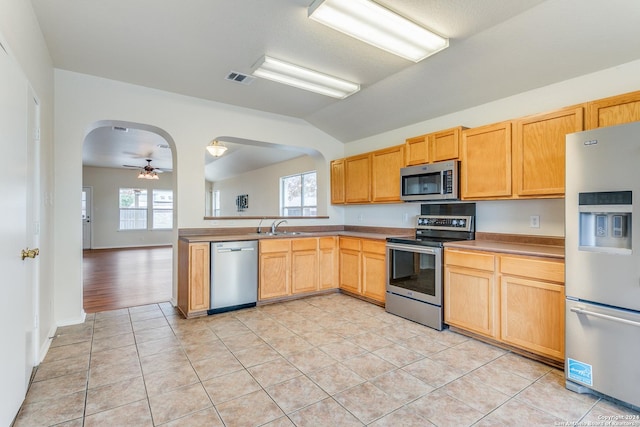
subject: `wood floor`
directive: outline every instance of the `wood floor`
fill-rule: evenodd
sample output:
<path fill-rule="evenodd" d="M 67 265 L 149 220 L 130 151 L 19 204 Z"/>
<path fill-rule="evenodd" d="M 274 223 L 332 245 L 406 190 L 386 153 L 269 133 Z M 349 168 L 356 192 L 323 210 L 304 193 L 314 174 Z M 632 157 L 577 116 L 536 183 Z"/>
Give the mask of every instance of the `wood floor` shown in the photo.
<path fill-rule="evenodd" d="M 83 255 L 83 287 L 84 291 L 83 304 L 86 313 L 90 313 L 161 302 L 170 301 L 172 294 L 172 269 L 173 263 L 171 246 L 99 250 L 84 250 Z"/>

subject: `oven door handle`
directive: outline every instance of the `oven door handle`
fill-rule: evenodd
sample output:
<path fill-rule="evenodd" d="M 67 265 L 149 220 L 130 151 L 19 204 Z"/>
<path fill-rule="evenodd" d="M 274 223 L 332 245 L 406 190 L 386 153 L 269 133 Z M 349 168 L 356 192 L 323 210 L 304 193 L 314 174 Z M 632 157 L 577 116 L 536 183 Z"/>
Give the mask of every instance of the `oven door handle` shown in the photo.
<path fill-rule="evenodd" d="M 435 248 L 418 245 L 404 244 L 390 243 L 386 244 L 387 249 L 396 250 L 403 250 L 411 252 L 416 252 L 436 255 L 438 253 L 443 249 L 439 248 Z"/>

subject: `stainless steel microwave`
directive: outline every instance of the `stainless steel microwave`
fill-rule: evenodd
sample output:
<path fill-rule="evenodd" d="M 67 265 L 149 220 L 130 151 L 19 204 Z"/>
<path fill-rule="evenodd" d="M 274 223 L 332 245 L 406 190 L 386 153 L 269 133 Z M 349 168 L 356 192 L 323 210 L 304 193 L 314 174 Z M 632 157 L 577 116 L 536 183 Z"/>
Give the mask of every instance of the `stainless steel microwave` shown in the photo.
<path fill-rule="evenodd" d="M 451 160 L 453 161 L 447 161 L 401 168 L 401 199 L 405 201 L 455 200 L 459 199 L 459 161 Z"/>

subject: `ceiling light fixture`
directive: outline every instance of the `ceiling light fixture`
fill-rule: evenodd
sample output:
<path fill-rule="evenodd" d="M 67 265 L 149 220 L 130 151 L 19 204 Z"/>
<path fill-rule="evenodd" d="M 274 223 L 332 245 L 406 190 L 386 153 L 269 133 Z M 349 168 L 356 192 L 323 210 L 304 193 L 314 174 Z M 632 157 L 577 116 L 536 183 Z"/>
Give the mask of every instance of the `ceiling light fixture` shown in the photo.
<path fill-rule="evenodd" d="M 159 178 L 158 174 L 157 173 L 152 171 L 143 170 L 138 174 L 137 178 L 142 179 L 153 179 L 158 180 Z"/>
<path fill-rule="evenodd" d="M 340 99 L 343 99 L 360 90 L 360 85 L 322 73 L 267 56 L 263 56 L 253 67 L 253 75 L 324 95 Z"/>
<path fill-rule="evenodd" d="M 309 6 L 308 13 L 309 18 L 362 41 L 414 62 L 418 62 L 448 47 L 449 43 L 448 39 L 436 34 L 417 24 L 370 0 L 316 0 Z"/>
<path fill-rule="evenodd" d="M 227 147 L 223 145 L 223 144 L 216 140 L 214 140 L 210 142 L 210 143 L 206 148 L 209 153 L 213 156 L 215 157 L 219 157 L 223 155 L 226 151 Z"/>

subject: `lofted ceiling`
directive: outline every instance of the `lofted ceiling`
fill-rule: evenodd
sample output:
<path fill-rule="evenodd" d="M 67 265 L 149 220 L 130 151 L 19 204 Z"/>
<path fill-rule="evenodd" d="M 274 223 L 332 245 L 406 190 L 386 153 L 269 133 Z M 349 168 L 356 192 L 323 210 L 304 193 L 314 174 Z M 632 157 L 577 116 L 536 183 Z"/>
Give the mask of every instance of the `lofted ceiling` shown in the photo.
<path fill-rule="evenodd" d="M 303 119 L 340 141 L 349 142 L 640 58 L 640 1 L 626 0 L 375 0 L 391 9 L 451 39 L 449 48 L 416 64 L 346 36 L 307 18 L 307 9 L 312 0 L 31 0 L 55 67 L 186 95 Z M 250 73 L 252 65 L 265 54 L 362 84 L 361 91 L 342 101 L 257 78 L 249 86 L 228 81 L 224 77 L 231 71 Z"/>

